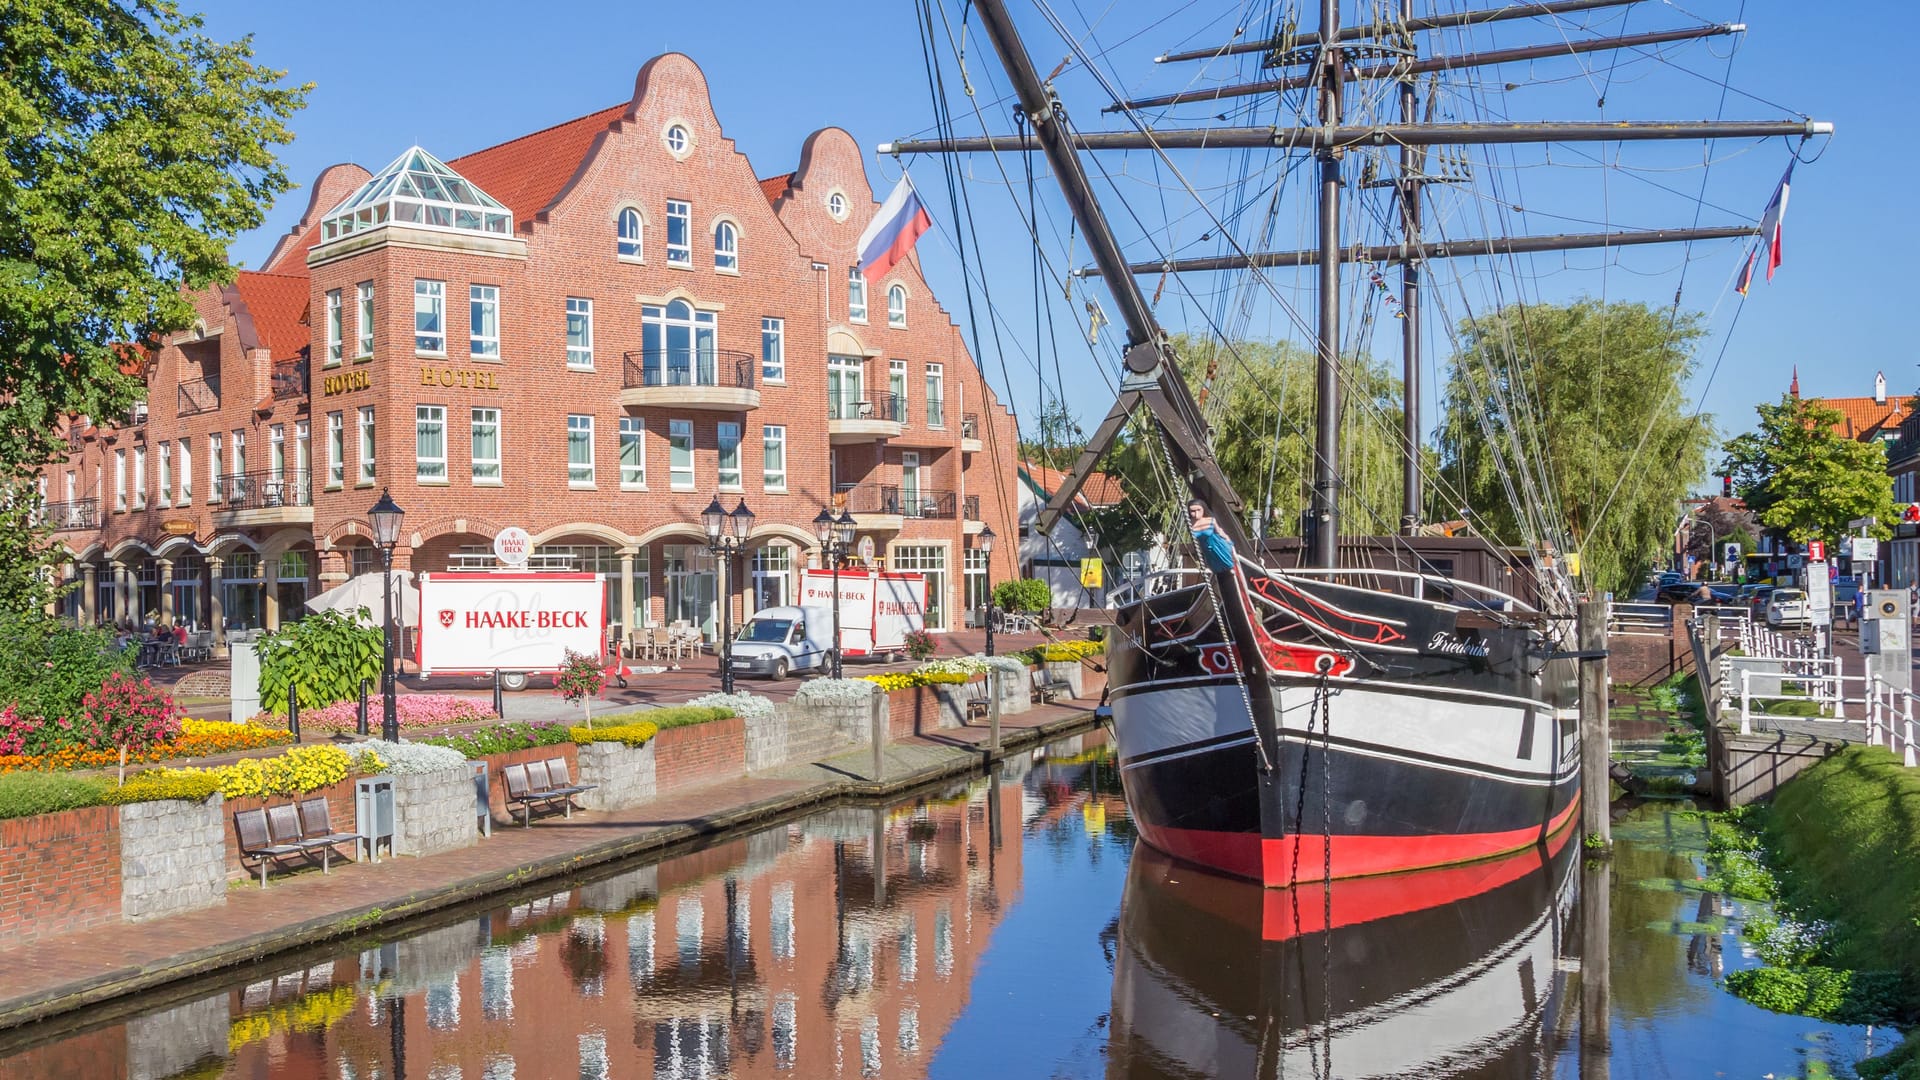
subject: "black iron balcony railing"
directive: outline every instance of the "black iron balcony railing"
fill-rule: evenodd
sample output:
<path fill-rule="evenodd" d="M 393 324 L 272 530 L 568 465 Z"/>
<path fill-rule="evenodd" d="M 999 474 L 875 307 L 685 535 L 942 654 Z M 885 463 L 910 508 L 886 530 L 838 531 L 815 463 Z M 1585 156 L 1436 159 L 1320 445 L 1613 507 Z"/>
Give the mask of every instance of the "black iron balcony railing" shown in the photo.
<path fill-rule="evenodd" d="M 959 506 L 957 494 L 950 490 L 907 487 L 889 484 L 858 484 L 843 487 L 838 491 L 844 498 L 846 511 L 858 517 L 861 513 L 927 519 L 955 519 Z"/>
<path fill-rule="evenodd" d="M 43 506 L 39 515 L 39 520 L 46 522 L 56 531 L 89 530 L 99 526 L 98 499 L 82 499 L 65 502 L 48 503 Z"/>
<path fill-rule="evenodd" d="M 844 391 L 837 393 L 829 391 L 828 418 L 834 420 L 874 420 L 904 423 L 906 419 L 906 401 L 904 395 L 889 393 L 866 396 L 860 393 Z"/>
<path fill-rule="evenodd" d="M 956 518 L 959 507 L 958 495 L 955 491 L 924 488 L 902 488 L 901 515 L 910 518 L 941 519 L 950 520 Z"/>
<path fill-rule="evenodd" d="M 228 474 L 215 478 L 215 497 L 223 512 L 310 506 L 312 497 L 308 470 L 289 469 L 279 473 L 269 471 Z"/>
<path fill-rule="evenodd" d="M 963 415 L 961 422 L 961 437 L 965 439 L 980 439 L 978 414 L 969 412 Z"/>
<path fill-rule="evenodd" d="M 844 510 L 852 515 L 873 514 L 896 515 L 900 513 L 900 490 L 898 485 L 867 484 L 840 485 L 836 493 L 842 497 Z"/>
<path fill-rule="evenodd" d="M 963 519 L 969 521 L 981 521 L 980 502 L 980 495 L 965 495 L 963 502 Z"/>
<path fill-rule="evenodd" d="M 271 379 L 273 399 L 277 401 L 299 399 L 307 396 L 309 389 L 309 363 L 305 358 L 274 362 Z"/>
<path fill-rule="evenodd" d="M 623 388 L 684 387 L 708 387 L 738 389 L 754 389 L 761 362 L 759 356 L 731 350 L 655 351 L 637 350 L 623 355 Z"/>
<path fill-rule="evenodd" d="M 196 415 L 217 410 L 220 406 L 220 387 L 218 377 L 210 377 L 181 384 L 177 389 L 177 415 L 182 416 Z"/>

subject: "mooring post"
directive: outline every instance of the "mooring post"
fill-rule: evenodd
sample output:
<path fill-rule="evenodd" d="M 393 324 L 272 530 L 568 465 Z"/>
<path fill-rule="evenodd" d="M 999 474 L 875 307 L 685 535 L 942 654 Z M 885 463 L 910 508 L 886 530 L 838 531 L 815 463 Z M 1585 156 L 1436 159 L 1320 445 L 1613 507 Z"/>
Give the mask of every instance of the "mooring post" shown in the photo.
<path fill-rule="evenodd" d="M 871 842 L 872 846 L 873 902 L 877 909 L 885 905 L 887 881 L 887 860 L 886 809 L 882 807 L 872 810 Z"/>
<path fill-rule="evenodd" d="M 989 698 L 989 713 L 990 727 L 988 749 L 990 759 L 1000 752 L 1001 698 L 1001 687 L 1003 672 L 997 668 L 990 668 L 988 674 Z"/>
<path fill-rule="evenodd" d="M 877 784 L 883 780 L 885 768 L 885 753 L 887 734 L 887 721 L 885 711 L 886 698 L 883 692 L 876 685 L 869 699 L 871 737 L 873 760 L 873 779 Z"/>
<path fill-rule="evenodd" d="M 1610 860 L 1599 858 L 1583 859 L 1580 884 L 1581 948 L 1580 991 L 1581 1038 L 1579 1060 L 1580 1080 L 1607 1080 L 1610 1073 Z"/>
<path fill-rule="evenodd" d="M 1580 725 L 1582 744 L 1581 832 L 1584 840 L 1597 840 L 1602 847 L 1610 842 L 1610 798 L 1608 704 L 1608 677 L 1606 621 L 1606 603 L 1603 599 L 1590 598 L 1581 601 L 1578 608 L 1579 648 L 1586 656 L 1580 662 Z"/>

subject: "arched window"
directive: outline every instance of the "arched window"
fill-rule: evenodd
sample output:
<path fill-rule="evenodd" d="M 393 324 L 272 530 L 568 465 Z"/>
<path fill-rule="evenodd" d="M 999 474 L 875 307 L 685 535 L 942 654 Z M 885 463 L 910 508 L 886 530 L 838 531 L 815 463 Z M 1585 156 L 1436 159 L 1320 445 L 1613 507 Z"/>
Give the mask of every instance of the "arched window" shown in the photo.
<path fill-rule="evenodd" d="M 738 271 L 738 247 L 737 230 L 731 222 L 722 221 L 716 224 L 713 235 L 714 265 L 717 270 Z"/>
<path fill-rule="evenodd" d="M 643 221 L 637 208 L 627 207 L 619 213 L 617 225 L 618 243 L 617 248 L 618 256 L 640 258 L 643 253 Z"/>
<path fill-rule="evenodd" d="M 906 305 L 907 301 L 906 291 L 902 285 L 896 284 L 889 287 L 887 300 L 888 320 L 889 325 L 893 327 L 905 327 L 907 323 Z"/>
<path fill-rule="evenodd" d="M 643 365 L 645 386 L 715 386 L 716 318 L 712 311 L 698 311 L 683 300 L 675 299 L 663 306 L 643 306 Z"/>

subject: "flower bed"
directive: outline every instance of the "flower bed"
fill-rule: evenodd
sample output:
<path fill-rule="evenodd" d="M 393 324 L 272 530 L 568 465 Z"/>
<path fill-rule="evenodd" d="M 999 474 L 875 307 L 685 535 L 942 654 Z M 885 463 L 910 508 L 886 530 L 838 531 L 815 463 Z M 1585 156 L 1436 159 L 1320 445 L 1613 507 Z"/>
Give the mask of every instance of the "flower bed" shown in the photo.
<path fill-rule="evenodd" d="M 191 768 L 149 770 L 136 776 L 129 783 L 192 785 L 195 777 L 212 777 L 217 781 L 220 791 L 229 799 L 251 796 L 304 794 L 335 783 L 353 774 L 356 759 L 345 750 L 331 745 L 297 746 L 280 755 L 262 759 L 245 759 L 234 764 L 203 769 Z"/>
<path fill-rule="evenodd" d="M 720 708 L 731 714 L 747 719 L 769 719 L 775 712 L 774 704 L 770 699 L 745 692 L 737 692 L 732 694 L 712 693 L 692 699 L 686 704 L 691 707 Z"/>
<path fill-rule="evenodd" d="M 418 743 L 389 743 L 379 739 L 350 745 L 346 750 L 359 772 L 366 774 L 423 775 L 463 765 L 467 759 L 465 754 L 451 747 Z"/>
<path fill-rule="evenodd" d="M 189 719 L 180 720 L 181 732 L 170 741 L 128 753 L 127 764 L 148 764 L 161 761 L 208 756 L 286 744 L 292 741 L 291 733 L 254 724 Z M 58 771 L 115 767 L 120 760 L 116 749 L 90 749 L 80 746 L 72 746 L 43 755 L 0 755 L 0 773 L 22 770 Z"/>
<path fill-rule="evenodd" d="M 499 724 L 465 733 L 423 737 L 413 740 L 417 744 L 451 748 L 472 759 L 519 750 L 563 744 L 575 741 L 567 725 L 554 721 Z"/>
<path fill-rule="evenodd" d="M 904 689 L 968 683 L 974 677 L 969 674 L 941 671 L 929 672 L 917 669 L 907 673 L 890 673 L 862 676 L 862 680 L 872 682 L 889 692 Z"/>
<path fill-rule="evenodd" d="M 498 719 L 490 707 L 469 699 L 443 694 L 401 694 L 396 697 L 396 716 L 400 730 L 407 732 L 440 729 Z M 358 707 L 356 701 L 346 700 L 301 713 L 302 731 L 342 733 L 358 730 Z M 264 713 L 255 720 L 269 725 L 284 728 L 287 721 L 285 715 Z M 380 703 L 376 700 L 369 703 L 369 725 L 378 728 Z"/>
<path fill-rule="evenodd" d="M 1037 664 L 1047 662 L 1077 662 L 1091 656 L 1103 655 L 1105 651 L 1105 641 L 1075 640 L 1073 641 L 1049 642 L 1010 654 L 1029 664 Z"/>
<path fill-rule="evenodd" d="M 643 721 L 634 721 L 611 724 L 604 724 L 591 729 L 584 727 L 575 727 L 570 730 L 571 739 L 578 744 L 588 744 L 600 742 L 621 744 L 630 747 L 639 747 L 651 741 L 661 730 L 656 724 Z"/>

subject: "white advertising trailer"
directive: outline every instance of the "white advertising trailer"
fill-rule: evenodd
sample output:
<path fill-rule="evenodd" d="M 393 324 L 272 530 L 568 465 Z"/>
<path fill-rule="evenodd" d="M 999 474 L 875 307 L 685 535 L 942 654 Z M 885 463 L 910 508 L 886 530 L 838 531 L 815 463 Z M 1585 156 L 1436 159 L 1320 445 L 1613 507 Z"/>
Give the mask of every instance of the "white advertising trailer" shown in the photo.
<path fill-rule="evenodd" d="M 456 572 L 419 574 L 420 629 L 416 657 L 422 676 L 452 674 L 491 675 L 498 670 L 505 689 L 523 690 L 531 674 L 555 674 L 562 668 L 567 651 L 599 657 L 605 648 L 605 593 L 602 574 L 581 572 Z"/>
<path fill-rule="evenodd" d="M 841 652 L 846 657 L 888 654 L 904 651 L 906 634 L 924 627 L 926 579 L 922 574 L 842 570 L 838 575 Z M 830 612 L 834 601 L 834 575 L 828 570 L 810 569 L 802 571 L 797 606 Z"/>

